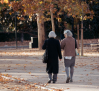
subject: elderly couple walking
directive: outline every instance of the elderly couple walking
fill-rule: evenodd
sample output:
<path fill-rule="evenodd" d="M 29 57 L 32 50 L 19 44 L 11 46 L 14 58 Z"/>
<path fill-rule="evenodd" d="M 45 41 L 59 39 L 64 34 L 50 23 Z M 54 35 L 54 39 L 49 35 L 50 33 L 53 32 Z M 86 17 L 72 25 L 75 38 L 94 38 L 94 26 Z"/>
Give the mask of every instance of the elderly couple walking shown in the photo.
<path fill-rule="evenodd" d="M 59 71 L 59 67 L 58 56 L 60 61 L 61 61 L 62 57 L 61 50 L 62 48 L 64 52 L 63 57 L 64 55 L 64 63 L 65 69 L 67 76 L 66 83 L 73 82 L 73 76 L 75 61 L 75 48 L 77 48 L 77 44 L 76 41 L 72 36 L 72 32 L 69 30 L 65 30 L 64 33 L 65 38 L 60 42 L 59 41 L 55 39 L 56 35 L 54 31 L 49 32 L 49 36 L 48 34 L 49 39 L 45 40 L 45 42 L 42 48 L 42 49 L 46 49 L 46 45 L 47 46 L 48 54 L 48 60 L 47 64 L 46 71 L 48 74 L 49 78 L 48 83 L 51 83 L 52 80 L 54 84 L 57 80 L 57 75 Z M 70 68 L 70 72 L 69 71 L 69 66 Z M 69 77 L 69 72 L 70 74 L 70 75 Z"/>

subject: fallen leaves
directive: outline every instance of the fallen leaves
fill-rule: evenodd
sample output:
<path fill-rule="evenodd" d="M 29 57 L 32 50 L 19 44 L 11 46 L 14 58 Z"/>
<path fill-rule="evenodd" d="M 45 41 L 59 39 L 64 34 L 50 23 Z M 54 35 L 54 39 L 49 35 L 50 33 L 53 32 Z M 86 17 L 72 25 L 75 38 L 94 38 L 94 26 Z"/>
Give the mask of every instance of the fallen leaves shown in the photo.
<path fill-rule="evenodd" d="M 13 68 L 13 71 L 19 72 L 20 73 L 20 71 L 19 71 L 20 69 L 24 69 L 22 71 L 24 71 L 26 74 L 29 75 L 31 78 L 35 78 L 40 81 L 39 79 L 40 79 L 40 76 L 38 77 L 38 75 L 35 74 L 33 74 L 33 72 L 35 73 L 35 72 L 37 72 L 37 70 L 39 70 L 39 72 L 41 71 L 39 68 L 41 68 L 43 72 L 45 72 L 45 69 L 42 69 L 42 68 L 45 68 L 47 66 L 40 64 L 38 65 L 37 61 L 41 62 L 39 60 L 40 60 L 41 54 L 39 54 L 40 56 L 34 56 L 34 53 L 36 53 L 35 55 L 37 55 L 38 52 L 35 51 L 35 52 L 33 53 L 33 51 L 29 52 L 29 49 L 28 49 L 28 52 L 27 51 L 26 52 L 24 52 L 24 54 L 22 54 L 23 52 L 15 52 L 15 54 L 14 54 L 14 52 L 11 52 L 11 55 L 13 55 L 13 59 L 12 56 L 10 56 L 10 54 L 9 54 L 8 58 L 5 59 L 5 58 L 3 58 L 3 56 L 1 57 L 2 59 L 0 59 L 1 60 L 1 62 L 4 62 L 5 63 L 6 62 L 7 63 L 8 60 L 9 63 L 7 65 L 5 64 L 5 67 L 4 66 L 1 66 L 6 69 L 6 72 L 7 70 L 11 70 Z M 79 83 L 81 83 L 84 82 L 83 80 L 85 76 L 87 80 L 85 80 L 85 83 L 87 81 L 87 82 L 89 85 L 94 84 L 92 83 L 93 79 L 90 76 L 94 74 L 94 71 L 92 70 L 99 69 L 99 63 L 98 63 L 99 61 L 98 60 L 99 57 L 96 58 L 96 57 L 95 58 L 94 57 L 77 57 L 77 59 L 76 59 L 76 65 L 75 65 L 75 68 L 77 68 L 77 69 L 81 67 L 81 68 L 85 68 L 82 70 L 81 74 L 83 74 L 83 75 L 80 75 L 80 77 L 79 78 L 80 78 L 80 80 Z M 37 85 L 37 83 L 34 84 L 34 85 L 31 85 L 31 86 L 28 85 L 26 86 L 27 91 L 29 91 L 30 88 L 39 89 L 37 87 L 34 86 Z M 22 80 L 21 79 L 18 79 L 16 78 L 18 81 L 17 81 L 17 85 L 22 83 L 21 82 Z M 24 88 L 20 88 L 20 90 L 22 89 L 22 91 L 26 91 L 24 90 L 26 88 L 23 86 Z M 12 89 L 16 89 L 16 91 L 18 90 L 19 87 L 18 88 L 16 87 L 15 88 L 12 88 Z M 44 85 L 44 84 L 42 86 L 46 87 L 47 86 L 47 84 Z M 61 72 L 65 72 L 62 68 Z M 8 54 L 8 52 L 6 52 L 6 56 Z M 29 55 L 30 57 L 27 57 L 26 55 Z M 8 89 L 11 89 L 9 86 Z M 57 91 L 61 91 L 61 90 L 57 90 Z M 14 55 L 17 55 L 17 56 L 14 56 Z M 3 79 L 0 80 L 3 81 Z M 67 89 L 70 89 L 69 87 Z M 11 59 L 9 57 L 11 57 Z M 13 62 L 12 60 L 14 60 Z M 12 64 L 14 65 L 12 66 Z M 6 79 L 5 81 L 7 81 Z M 8 82 L 10 82 L 9 80 Z M 21 56 L 22 56 L 22 59 Z M 15 57 L 15 60 L 14 60 Z M 0 68 L 1 71 L 1 68 Z M 17 70 L 14 69 L 17 69 Z M 89 71 L 90 68 L 90 71 Z M 88 74 L 87 71 L 88 71 Z M 31 55 L 33 55 L 31 56 Z M 4 59 L 2 60 L 2 59 Z M 93 60 L 93 59 L 95 59 Z M 19 61 L 19 60 L 21 60 Z M 26 62 L 26 61 L 28 61 Z M 19 66 L 21 66 L 19 67 Z M 10 67 L 12 67 L 10 68 Z M 28 69 L 30 69 L 28 70 Z M 75 70 L 76 71 L 76 69 Z M 32 74 L 31 73 L 32 72 Z M 89 72 L 91 72 L 89 73 Z M 6 76 L 8 76 L 6 75 Z M 32 77 L 32 76 L 34 76 Z M 42 78 L 44 78 L 42 77 Z M 90 79 L 92 79 L 90 80 Z M 43 91 L 41 90 L 41 91 Z M 9 52 L 10 53 L 10 52 Z M 42 52 L 43 53 L 43 52 Z M 19 54 L 18 53 L 19 53 Z M 18 55 L 17 54 L 18 54 Z M 22 62 L 21 61 L 22 61 Z M 11 62 L 12 62 L 12 63 Z M 10 64 L 11 63 L 11 64 Z M 65 73 L 64 74 L 65 74 Z M 29 74 L 30 74 L 30 75 Z M 83 77 L 83 78 L 82 77 Z M 38 79 L 39 78 L 39 79 Z M 88 79 L 87 78 L 88 78 Z M 60 80 L 60 79 L 59 79 Z M 79 80 L 79 79 L 78 79 Z M 91 82 L 91 83 L 90 82 Z M 5 83 L 6 84 L 6 83 Z M 15 90 L 14 90 L 15 91 Z"/>
<path fill-rule="evenodd" d="M 19 65 L 21 64 L 17 64 L 15 65 Z"/>
<path fill-rule="evenodd" d="M 7 69 L 5 70 L 9 70 L 11 69 Z"/>
<path fill-rule="evenodd" d="M 10 67 L 12 66 L 8 66 L 8 68 Z"/>
<path fill-rule="evenodd" d="M 3 88 L 2 89 L 6 88 L 7 89 L 14 91 L 31 91 L 29 90 L 34 91 L 38 91 L 36 90 L 42 91 L 40 90 L 42 89 L 35 85 L 39 85 L 37 83 L 31 84 L 30 84 L 26 81 L 23 79 L 13 77 L 14 78 L 12 79 L 17 79 L 17 82 L 13 80 L 12 80 L 9 78 L 6 77 L 11 77 L 13 76 L 6 74 L 0 74 L 0 86 L 2 82 L 3 86 L 2 84 Z M 44 90 L 43 88 L 43 91 L 48 91 L 46 89 Z M 23 84 L 23 82 L 24 82 L 24 83 Z"/>
<path fill-rule="evenodd" d="M 13 81 L 9 79 L 6 78 L 8 77 L 12 77 L 10 75 L 6 74 L 0 74 L 0 82 L 4 84 L 9 83 L 9 81 Z M 5 76 L 5 78 L 2 77 Z"/>
<path fill-rule="evenodd" d="M 8 52 L 10 51 L 4 52 L 5 51 L 0 52 L 1 57 L 2 56 L 7 56 L 5 55 L 9 56 L 8 55 L 12 57 L 17 56 L 22 58 L 22 56 L 26 57 L 36 55 L 34 56 L 38 55 L 36 56 L 40 55 L 43 55 L 44 51 L 38 51 L 32 50 L 32 53 L 31 50 L 28 51 L 24 51 L 18 52 L 13 51 L 15 52 Z M 36 58 L 33 60 L 38 59 L 38 57 L 34 57 Z M 30 52 L 29 53 L 29 51 L 30 51 Z"/>
<path fill-rule="evenodd" d="M 28 73 L 31 74 L 31 72 Z"/>
<path fill-rule="evenodd" d="M 25 68 L 27 66 L 24 66 L 24 70 Z"/>
<path fill-rule="evenodd" d="M 90 85 L 92 85 L 92 82 L 87 83 Z"/>
<path fill-rule="evenodd" d="M 30 64 L 32 64 L 31 61 Z"/>

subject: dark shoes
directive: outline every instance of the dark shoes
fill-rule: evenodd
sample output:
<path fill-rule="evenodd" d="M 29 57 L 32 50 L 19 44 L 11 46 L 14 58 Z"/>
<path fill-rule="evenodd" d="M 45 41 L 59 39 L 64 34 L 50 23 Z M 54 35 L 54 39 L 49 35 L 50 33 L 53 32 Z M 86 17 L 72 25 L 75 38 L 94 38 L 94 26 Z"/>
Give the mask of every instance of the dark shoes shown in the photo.
<path fill-rule="evenodd" d="M 69 76 L 66 81 L 66 83 L 68 83 L 70 82 L 68 81 L 73 82 L 72 78 L 71 80 Z M 57 81 L 50 80 L 46 83 L 51 83 L 51 81 L 53 81 L 53 83 L 57 83 L 55 82 Z"/>
<path fill-rule="evenodd" d="M 69 83 L 70 77 L 68 77 L 66 81 L 66 83 Z"/>
<path fill-rule="evenodd" d="M 71 80 L 70 78 L 70 82 L 73 82 L 72 78 Z"/>
<path fill-rule="evenodd" d="M 56 83 L 56 81 L 53 81 L 53 83 Z"/>
<path fill-rule="evenodd" d="M 51 83 L 51 80 L 50 80 L 46 83 Z"/>
<path fill-rule="evenodd" d="M 70 82 L 68 81 L 73 82 L 72 78 L 71 80 L 69 76 L 66 81 L 66 83 L 68 83 Z"/>
<path fill-rule="evenodd" d="M 57 81 L 50 80 L 46 83 L 51 83 L 51 81 L 53 81 L 53 83 L 57 83 L 55 82 Z"/>

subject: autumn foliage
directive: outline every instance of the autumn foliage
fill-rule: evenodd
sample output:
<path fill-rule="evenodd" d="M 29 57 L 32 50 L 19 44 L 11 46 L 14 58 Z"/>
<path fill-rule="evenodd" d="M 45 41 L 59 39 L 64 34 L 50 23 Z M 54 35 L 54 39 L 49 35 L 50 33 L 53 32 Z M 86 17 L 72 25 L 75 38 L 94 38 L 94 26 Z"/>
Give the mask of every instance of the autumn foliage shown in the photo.
<path fill-rule="evenodd" d="M 0 0 L 0 1 L 2 4 L 5 3 L 9 3 L 9 0 Z"/>
<path fill-rule="evenodd" d="M 9 5 L 9 6 L 13 8 L 14 12 L 15 11 L 23 10 L 25 15 L 33 16 L 33 14 L 40 13 L 40 12 L 47 15 L 50 15 L 50 8 L 54 9 L 53 10 L 53 14 L 57 12 L 57 15 L 54 15 L 55 18 L 59 18 L 59 15 L 61 15 L 63 10 L 66 12 L 67 12 L 68 16 L 71 16 L 80 18 L 82 15 L 82 14 L 84 15 L 84 19 L 91 18 L 93 18 L 94 12 L 91 10 L 90 12 L 89 7 L 87 3 L 83 1 L 82 3 L 81 0 L 20 0 L 18 1 L 11 1 Z M 87 17 L 86 14 L 90 14 L 91 15 Z M 42 18 L 45 18 L 45 16 L 42 16 Z M 56 8 L 58 7 L 59 9 Z"/>

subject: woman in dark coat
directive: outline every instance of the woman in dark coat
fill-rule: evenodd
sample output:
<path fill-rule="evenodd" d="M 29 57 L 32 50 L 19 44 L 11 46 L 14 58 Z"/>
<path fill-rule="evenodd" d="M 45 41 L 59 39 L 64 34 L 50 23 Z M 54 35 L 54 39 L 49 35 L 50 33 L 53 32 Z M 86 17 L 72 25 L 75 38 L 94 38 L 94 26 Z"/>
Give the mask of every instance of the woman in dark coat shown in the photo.
<path fill-rule="evenodd" d="M 49 76 L 49 80 L 48 83 L 51 83 L 52 80 L 54 84 L 57 80 L 57 76 L 59 69 L 59 67 L 58 56 L 61 61 L 62 58 L 60 44 L 58 40 L 54 39 L 56 36 L 55 32 L 53 31 L 52 30 L 49 34 L 49 39 L 47 40 L 45 40 L 45 42 L 42 48 L 42 49 L 46 49 L 46 46 L 48 46 L 48 60 L 47 64 L 46 71 L 47 72 Z M 52 75 L 53 73 L 53 77 Z"/>

